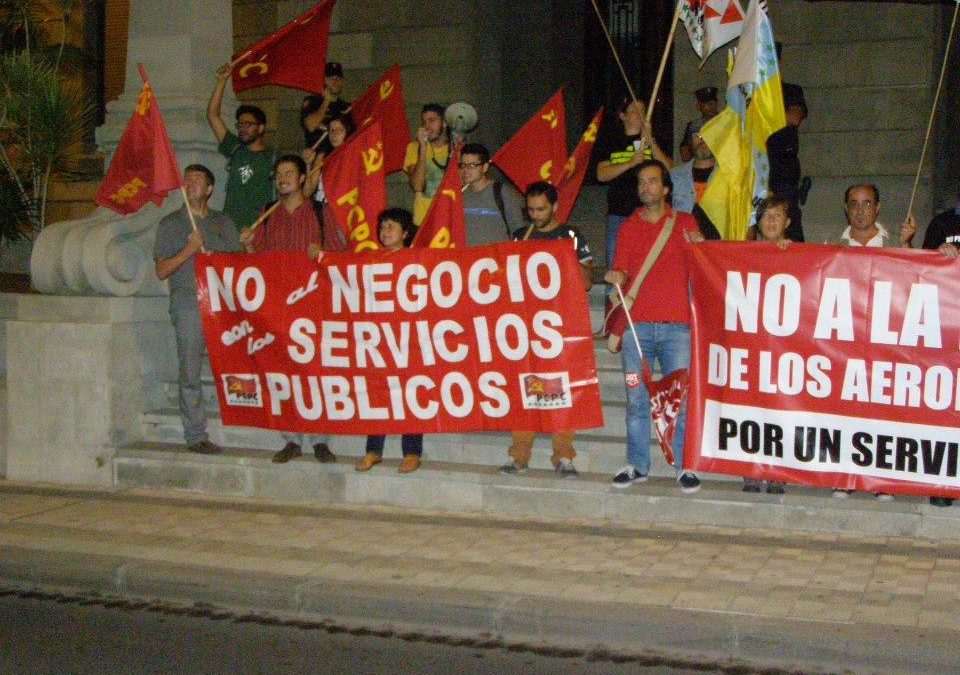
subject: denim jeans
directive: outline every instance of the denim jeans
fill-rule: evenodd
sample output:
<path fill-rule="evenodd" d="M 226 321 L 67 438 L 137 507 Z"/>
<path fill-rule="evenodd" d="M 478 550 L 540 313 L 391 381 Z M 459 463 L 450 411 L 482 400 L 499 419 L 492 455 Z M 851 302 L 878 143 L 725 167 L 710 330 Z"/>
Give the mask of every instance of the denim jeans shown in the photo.
<path fill-rule="evenodd" d="M 623 336 L 622 359 L 627 400 L 626 416 L 627 438 L 627 462 L 633 465 L 640 474 L 650 474 L 651 415 L 649 393 L 643 381 L 641 359 L 628 326 Z M 639 322 L 634 324 L 644 356 L 652 367 L 655 358 L 658 362 L 664 375 L 690 366 L 690 333 L 688 324 Z M 677 474 L 682 472 L 685 435 L 686 401 L 678 416 L 672 446 Z"/>
<path fill-rule="evenodd" d="M 420 456 L 422 456 L 423 439 L 423 434 L 402 434 L 401 441 L 402 454 L 405 456 L 410 454 Z M 366 446 L 366 452 L 376 454 L 382 456 L 385 443 L 385 436 L 381 435 L 372 435 L 367 437 Z"/>

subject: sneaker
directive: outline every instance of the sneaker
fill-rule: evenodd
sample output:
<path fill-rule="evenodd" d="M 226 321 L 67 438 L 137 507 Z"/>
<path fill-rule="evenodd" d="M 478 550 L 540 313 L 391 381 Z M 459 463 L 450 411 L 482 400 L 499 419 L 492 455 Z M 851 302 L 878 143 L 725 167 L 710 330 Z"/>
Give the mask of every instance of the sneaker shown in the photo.
<path fill-rule="evenodd" d="M 613 486 L 617 488 L 625 488 L 634 483 L 647 481 L 647 475 L 639 473 L 633 465 L 626 465 L 616 473 L 612 480 Z"/>
<path fill-rule="evenodd" d="M 363 458 L 356 463 L 355 470 L 359 472 L 364 472 L 369 470 L 374 466 L 382 462 L 382 456 L 376 453 L 371 452 L 367 452 Z"/>
<path fill-rule="evenodd" d="M 336 457 L 329 449 L 328 445 L 325 443 L 318 443 L 313 446 L 314 455 L 317 460 L 322 463 L 331 463 L 336 461 Z"/>
<path fill-rule="evenodd" d="M 517 475 L 526 472 L 528 468 L 528 464 L 522 464 L 512 460 L 510 463 L 500 467 L 499 472 L 505 475 Z"/>
<path fill-rule="evenodd" d="M 742 492 L 747 493 L 761 493 L 762 481 L 756 479 L 748 478 L 744 478 L 743 481 Z"/>
<path fill-rule="evenodd" d="M 873 495 L 877 501 L 886 502 L 891 502 L 895 500 L 895 496 L 891 494 L 886 493 L 875 492 Z"/>
<path fill-rule="evenodd" d="M 699 478 L 691 472 L 684 472 L 677 478 L 682 494 L 692 494 L 697 492 L 701 489 L 701 484 Z"/>
<path fill-rule="evenodd" d="M 767 485 L 766 492 L 769 494 L 775 494 L 780 495 L 785 494 L 785 483 L 781 482 L 769 481 Z"/>
<path fill-rule="evenodd" d="M 283 448 L 273 455 L 272 460 L 273 463 L 284 463 L 288 462 L 292 459 L 302 455 L 301 447 L 297 444 L 289 441 Z"/>
<path fill-rule="evenodd" d="M 219 454 L 222 452 L 222 448 L 208 440 L 204 440 L 188 446 L 188 451 L 199 454 Z"/>
<path fill-rule="evenodd" d="M 420 467 L 421 461 L 421 456 L 414 454 L 404 455 L 398 470 L 402 474 L 415 472 Z"/>
<path fill-rule="evenodd" d="M 571 460 L 567 459 L 561 459 L 559 463 L 555 467 L 555 472 L 562 478 L 573 478 L 578 477 L 578 472 Z"/>
<path fill-rule="evenodd" d="M 950 507 L 953 503 L 954 499 L 943 497 L 930 497 L 929 500 L 930 505 L 938 507 Z"/>
<path fill-rule="evenodd" d="M 846 499 L 855 491 L 836 488 L 832 492 L 832 497 L 836 499 Z"/>

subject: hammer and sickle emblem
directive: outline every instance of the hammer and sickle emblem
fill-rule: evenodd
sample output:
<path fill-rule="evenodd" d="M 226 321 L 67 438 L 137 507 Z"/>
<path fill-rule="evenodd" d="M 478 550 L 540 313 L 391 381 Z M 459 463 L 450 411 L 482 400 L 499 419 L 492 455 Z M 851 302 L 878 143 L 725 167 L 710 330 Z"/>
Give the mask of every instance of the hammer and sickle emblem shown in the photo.
<path fill-rule="evenodd" d="M 545 390 L 542 382 L 538 381 L 534 381 L 530 383 L 528 390 L 530 393 L 539 394 L 543 394 Z"/>
<path fill-rule="evenodd" d="M 565 166 L 565 175 L 569 177 L 574 173 L 577 164 L 575 156 L 571 156 L 568 160 Z"/>
<path fill-rule="evenodd" d="M 587 129 L 582 136 L 583 140 L 592 143 L 596 141 L 597 131 L 598 131 L 596 123 L 591 122 Z"/>
<path fill-rule="evenodd" d="M 442 195 L 449 197 L 452 201 L 456 202 L 457 197 L 456 195 L 456 191 L 451 189 L 445 189 L 441 191 Z"/>
<path fill-rule="evenodd" d="M 385 100 L 393 93 L 394 89 L 394 83 L 390 80 L 385 80 L 380 86 L 380 96 L 381 100 Z"/>
<path fill-rule="evenodd" d="M 257 61 L 246 64 L 239 69 L 238 75 L 243 78 L 248 77 L 248 72 L 256 68 L 259 71 L 256 75 L 263 75 L 267 73 L 269 69 L 268 65 L 262 61 Z"/>
<path fill-rule="evenodd" d="M 142 116 L 148 112 L 153 94 L 150 86 L 145 84 L 138 98 L 136 113 Z"/>
<path fill-rule="evenodd" d="M 369 175 L 382 169 L 384 160 L 382 149 L 383 147 L 382 142 L 378 142 L 375 147 L 369 148 L 361 152 L 362 159 L 364 166 L 366 175 Z"/>
<path fill-rule="evenodd" d="M 551 129 L 555 129 L 557 125 L 558 121 L 556 112 L 551 109 L 547 114 L 543 115 L 542 114 L 542 118 L 549 123 Z"/>
<path fill-rule="evenodd" d="M 541 179 L 546 180 L 550 178 L 552 167 L 552 160 L 549 160 L 543 164 L 540 169 L 540 175 Z"/>

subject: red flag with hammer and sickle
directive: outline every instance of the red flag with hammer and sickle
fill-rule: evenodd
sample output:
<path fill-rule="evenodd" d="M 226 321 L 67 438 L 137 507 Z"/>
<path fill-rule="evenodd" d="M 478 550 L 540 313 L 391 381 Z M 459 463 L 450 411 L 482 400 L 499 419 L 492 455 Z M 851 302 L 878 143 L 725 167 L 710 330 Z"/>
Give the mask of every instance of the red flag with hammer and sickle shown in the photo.
<path fill-rule="evenodd" d="M 537 181 L 547 181 L 555 185 L 561 180 L 567 160 L 565 110 L 562 87 L 491 159 L 515 185 L 524 193 L 530 184 Z"/>
<path fill-rule="evenodd" d="M 383 136 L 385 160 L 384 166 L 387 174 L 402 170 L 407 146 L 410 141 L 410 136 L 406 114 L 401 77 L 401 68 L 395 64 L 358 98 L 354 102 L 350 108 L 350 113 L 358 129 L 375 120 L 379 121 Z"/>
<path fill-rule="evenodd" d="M 411 245 L 413 247 L 446 248 L 462 248 L 466 246 L 466 227 L 461 178 L 458 166 L 460 155 L 460 149 L 456 148 L 448 164 L 443 178 L 425 216 Z"/>
<path fill-rule="evenodd" d="M 325 70 L 331 15 L 336 0 L 324 0 L 317 5 L 233 59 L 232 66 L 233 90 L 238 93 L 258 86 L 275 85 L 296 88 L 319 94 L 323 93 L 325 78 Z"/>
<path fill-rule="evenodd" d="M 157 103 L 143 65 L 138 65 L 143 84 L 136 107 L 124 132 L 95 198 L 95 204 L 109 208 L 122 215 L 134 213 L 150 201 L 159 207 L 170 191 L 181 187 L 182 180 L 175 156 Z"/>
<path fill-rule="evenodd" d="M 589 124 L 575 150 L 567 161 L 562 178 L 558 186 L 558 201 L 557 220 L 562 224 L 566 223 L 578 197 L 588 166 L 591 154 L 596 143 L 597 135 L 603 116 L 602 106 Z"/>

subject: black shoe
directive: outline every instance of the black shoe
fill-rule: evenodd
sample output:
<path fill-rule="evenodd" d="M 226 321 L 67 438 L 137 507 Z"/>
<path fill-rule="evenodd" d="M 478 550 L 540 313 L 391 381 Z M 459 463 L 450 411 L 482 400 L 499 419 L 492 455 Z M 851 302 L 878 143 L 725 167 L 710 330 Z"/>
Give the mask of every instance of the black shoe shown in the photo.
<path fill-rule="evenodd" d="M 328 445 L 325 443 L 318 443 L 313 446 L 314 455 L 317 460 L 322 463 L 331 463 L 336 461 L 336 457 L 329 449 Z"/>
<path fill-rule="evenodd" d="M 681 490 L 683 494 L 692 494 L 698 492 L 701 487 L 700 481 L 696 475 L 691 472 L 685 471 L 677 479 Z"/>
<path fill-rule="evenodd" d="M 930 497 L 929 500 L 930 505 L 938 507 L 950 507 L 953 503 L 954 499 L 943 497 Z"/>
<path fill-rule="evenodd" d="M 785 484 L 782 482 L 769 481 L 767 485 L 766 492 L 769 494 L 775 494 L 780 495 L 785 494 Z"/>
<path fill-rule="evenodd" d="M 762 481 L 756 479 L 748 478 L 744 478 L 743 481 L 742 492 L 747 493 L 760 493 L 761 491 Z"/>
<path fill-rule="evenodd" d="M 647 475 L 639 473 L 633 465 L 628 464 L 619 470 L 612 479 L 613 486 L 617 488 L 626 488 L 634 483 L 647 481 Z"/>
<path fill-rule="evenodd" d="M 188 451 L 200 454 L 219 454 L 222 452 L 222 448 L 208 440 L 205 440 L 188 446 Z"/>
<path fill-rule="evenodd" d="M 284 463 L 289 462 L 291 459 L 302 456 L 302 451 L 300 445 L 289 441 L 283 448 L 273 455 L 272 460 L 273 463 Z"/>

